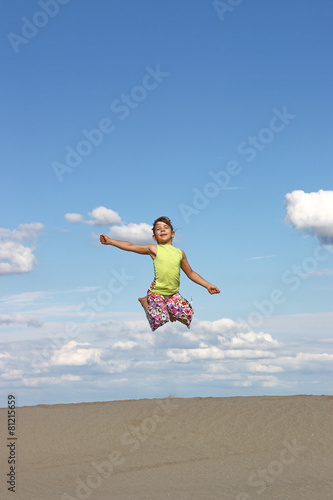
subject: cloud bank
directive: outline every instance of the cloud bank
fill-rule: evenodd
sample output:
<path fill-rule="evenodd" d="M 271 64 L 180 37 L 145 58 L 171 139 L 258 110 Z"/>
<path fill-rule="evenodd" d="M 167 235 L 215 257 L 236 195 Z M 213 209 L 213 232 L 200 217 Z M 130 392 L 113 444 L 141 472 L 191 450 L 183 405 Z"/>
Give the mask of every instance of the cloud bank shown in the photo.
<path fill-rule="evenodd" d="M 329 391 L 332 372 L 333 345 L 330 339 L 331 315 L 327 319 L 327 327 L 318 339 L 318 315 L 313 319 L 315 327 L 309 329 L 316 332 L 315 339 L 309 334 L 299 336 L 299 318 L 295 335 L 290 334 L 290 321 L 286 318 L 288 335 L 276 337 L 266 330 L 253 329 L 248 324 L 228 318 L 222 318 L 212 321 L 202 321 L 194 319 L 190 330 L 176 323 L 165 325 L 157 334 L 152 334 L 143 313 L 118 313 L 106 311 L 96 312 L 94 321 L 88 320 L 77 312 L 74 318 L 68 319 L 68 303 L 54 304 L 57 295 L 46 296 L 40 293 L 35 296 L 7 297 L 0 305 L 0 324 L 3 335 L 0 345 L 0 380 L 21 395 L 22 404 L 31 404 L 81 401 L 128 399 L 140 397 L 160 397 L 173 393 L 180 396 L 201 395 L 246 395 L 250 387 L 251 395 L 267 393 L 301 393 L 318 390 Z M 56 315 L 45 314 L 51 306 L 57 309 Z M 10 314 L 1 311 L 7 310 L 10 302 L 14 311 Z M 278 324 L 275 331 L 284 331 Z M 304 320 L 309 325 L 309 319 L 307 314 Z M 32 392 L 37 388 L 41 388 L 39 393 Z M 45 303 L 39 304 L 42 296 Z M 26 335 L 24 329 L 30 329 Z"/>

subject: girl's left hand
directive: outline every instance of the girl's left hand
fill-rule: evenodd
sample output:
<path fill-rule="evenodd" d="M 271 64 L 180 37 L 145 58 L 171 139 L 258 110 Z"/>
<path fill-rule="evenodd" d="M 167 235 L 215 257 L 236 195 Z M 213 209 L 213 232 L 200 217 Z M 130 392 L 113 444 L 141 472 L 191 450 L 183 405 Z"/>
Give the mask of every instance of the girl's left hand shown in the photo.
<path fill-rule="evenodd" d="M 220 291 L 216 286 L 212 285 L 211 285 L 207 287 L 208 292 L 211 294 L 216 294 L 220 293 Z"/>

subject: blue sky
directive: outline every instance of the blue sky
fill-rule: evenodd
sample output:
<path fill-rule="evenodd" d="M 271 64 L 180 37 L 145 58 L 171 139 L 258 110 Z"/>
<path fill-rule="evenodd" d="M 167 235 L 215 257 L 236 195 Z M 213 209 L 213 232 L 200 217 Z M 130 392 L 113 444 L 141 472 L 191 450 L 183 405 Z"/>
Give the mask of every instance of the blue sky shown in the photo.
<path fill-rule="evenodd" d="M 15 1 L 2 3 L 0 48 L 2 57 L 1 120 L 0 327 L 1 396 L 16 393 L 19 405 L 172 396 L 220 396 L 305 393 L 314 394 L 331 393 L 332 359 L 333 192 L 332 155 L 332 2 L 301 0 L 208 1 L 88 0 Z M 193 269 L 222 290 L 220 295 L 210 296 L 206 290 L 182 276 L 181 293 L 194 302 L 195 318 L 190 331 L 170 323 L 152 335 L 137 298 L 144 294 L 154 274 L 151 258 L 100 246 L 97 236 L 103 232 L 116 238 L 140 242 L 150 241 L 152 221 L 160 215 L 168 215 L 177 229 L 174 244 L 184 250 Z"/>

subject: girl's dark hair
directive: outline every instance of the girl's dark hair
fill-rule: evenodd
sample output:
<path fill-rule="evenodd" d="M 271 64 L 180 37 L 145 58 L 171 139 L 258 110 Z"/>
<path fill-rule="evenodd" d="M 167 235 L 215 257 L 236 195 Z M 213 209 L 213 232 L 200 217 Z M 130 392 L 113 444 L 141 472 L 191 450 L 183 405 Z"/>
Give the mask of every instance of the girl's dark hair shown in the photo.
<path fill-rule="evenodd" d="M 171 221 L 168 217 L 164 216 L 162 216 L 158 218 L 153 222 L 153 226 L 152 229 L 154 236 L 155 234 L 155 227 L 158 222 L 163 222 L 167 224 L 171 229 L 171 231 L 174 231 Z"/>

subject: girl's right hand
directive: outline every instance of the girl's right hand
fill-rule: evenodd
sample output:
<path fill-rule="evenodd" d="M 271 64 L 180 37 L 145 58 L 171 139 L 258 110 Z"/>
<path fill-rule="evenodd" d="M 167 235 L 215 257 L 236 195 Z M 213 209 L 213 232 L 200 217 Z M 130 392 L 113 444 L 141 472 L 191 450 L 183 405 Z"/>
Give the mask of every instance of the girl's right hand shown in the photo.
<path fill-rule="evenodd" d="M 103 244 L 108 244 L 108 242 L 110 239 L 109 237 L 103 234 L 101 235 L 100 236 L 100 242 Z"/>

